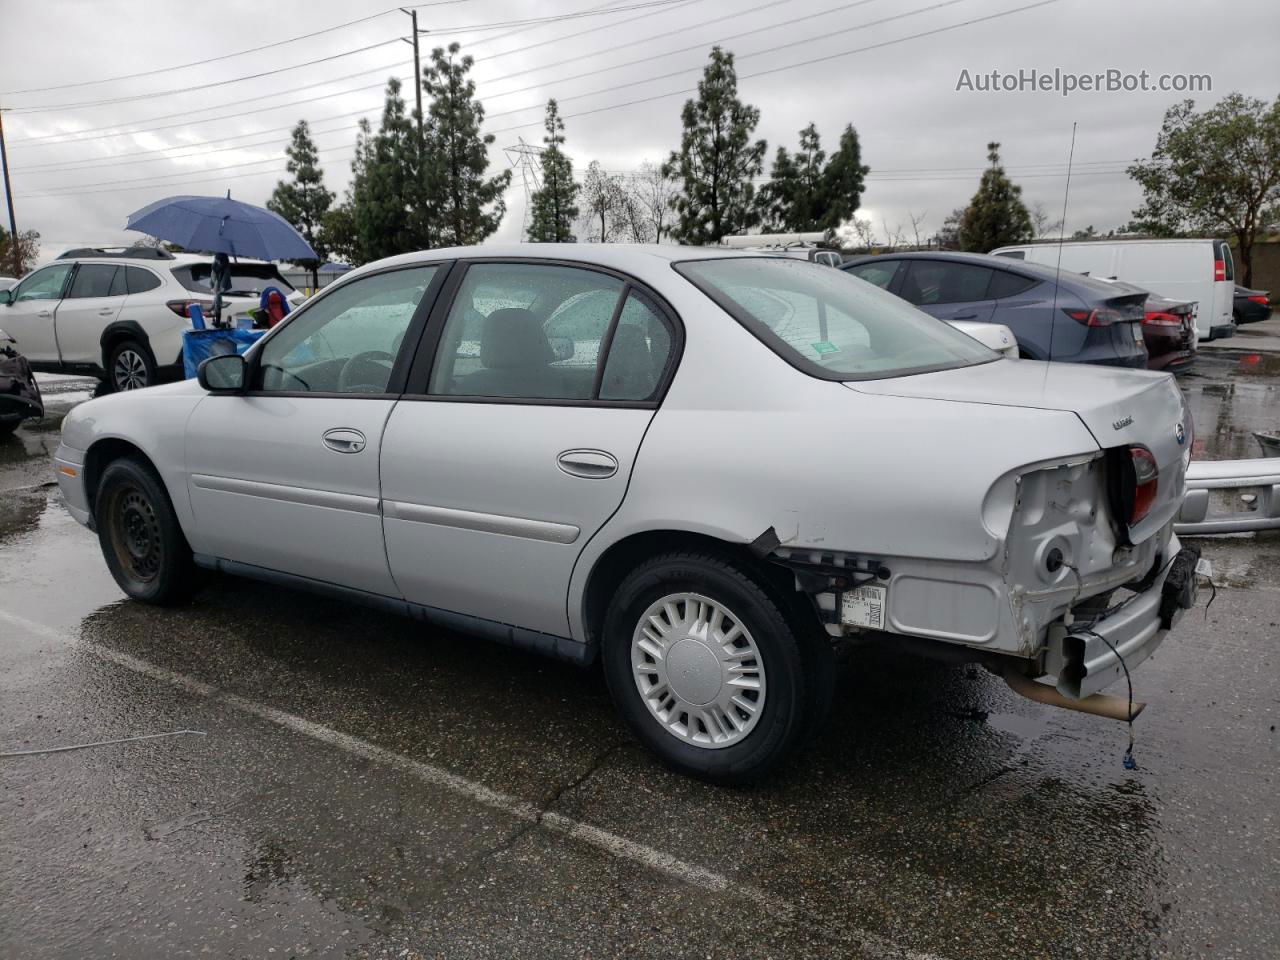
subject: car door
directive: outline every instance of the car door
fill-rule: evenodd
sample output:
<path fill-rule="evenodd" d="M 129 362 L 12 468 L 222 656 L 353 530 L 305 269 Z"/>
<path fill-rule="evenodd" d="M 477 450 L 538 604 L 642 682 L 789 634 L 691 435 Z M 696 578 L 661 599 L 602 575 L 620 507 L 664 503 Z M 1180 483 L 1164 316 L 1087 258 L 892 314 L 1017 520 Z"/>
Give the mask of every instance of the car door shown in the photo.
<path fill-rule="evenodd" d="M 28 275 L 10 291 L 10 301 L 0 313 L 0 326 L 17 342 L 18 350 L 34 364 L 55 365 L 60 361 L 55 325 L 55 314 L 73 267 L 70 262 L 59 262 L 41 268 Z"/>
<path fill-rule="evenodd" d="M 399 596 L 386 562 L 379 502 L 379 452 L 387 419 L 402 388 L 412 344 L 416 342 L 444 272 L 440 264 L 426 264 L 383 270 L 335 286 L 279 325 L 251 355 L 247 393 L 243 395 L 209 395 L 198 404 L 187 424 L 186 455 L 189 493 L 195 520 L 191 546 L 197 553 L 382 595 Z"/>
<path fill-rule="evenodd" d="M 620 505 L 643 436 L 674 367 L 678 329 L 672 313 L 649 292 L 613 273 L 577 266 L 520 261 L 459 263 L 460 275 L 450 280 L 456 292 L 439 304 L 406 396 L 390 415 L 382 450 L 382 487 L 387 553 L 393 574 L 406 599 L 423 606 L 566 637 L 569 575 L 584 545 Z"/>
<path fill-rule="evenodd" d="M 898 295 L 927 313 L 944 320 L 989 321 L 995 309 L 995 300 L 988 297 L 988 286 L 993 272 L 990 268 L 962 262 L 925 259 L 910 259 Z"/>
<path fill-rule="evenodd" d="M 124 278 L 125 268 L 114 264 L 92 263 L 78 263 L 65 297 L 58 306 L 55 325 L 61 358 L 64 363 L 100 363 L 102 359 L 101 337 L 104 329 L 118 317 L 127 293 Z"/>

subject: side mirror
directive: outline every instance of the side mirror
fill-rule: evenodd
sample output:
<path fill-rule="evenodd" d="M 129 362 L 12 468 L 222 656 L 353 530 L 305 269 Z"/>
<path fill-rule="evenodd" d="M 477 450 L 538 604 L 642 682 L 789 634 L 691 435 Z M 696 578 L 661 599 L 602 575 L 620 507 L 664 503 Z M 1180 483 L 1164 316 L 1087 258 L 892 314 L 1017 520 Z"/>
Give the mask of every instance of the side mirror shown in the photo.
<path fill-rule="evenodd" d="M 238 354 L 228 354 L 208 358 L 199 365 L 197 379 L 201 387 L 213 393 L 236 394 L 244 392 L 246 386 L 248 365 L 243 357 Z"/>
<path fill-rule="evenodd" d="M 12 301 L 12 294 L 11 289 L 0 290 L 0 305 L 9 305 Z"/>

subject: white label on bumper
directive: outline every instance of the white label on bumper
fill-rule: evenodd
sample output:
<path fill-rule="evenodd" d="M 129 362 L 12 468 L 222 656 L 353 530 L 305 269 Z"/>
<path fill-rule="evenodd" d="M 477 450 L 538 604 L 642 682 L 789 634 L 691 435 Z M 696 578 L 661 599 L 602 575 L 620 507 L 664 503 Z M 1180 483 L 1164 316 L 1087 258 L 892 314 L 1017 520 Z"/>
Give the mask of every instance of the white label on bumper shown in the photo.
<path fill-rule="evenodd" d="M 884 616 L 887 588 L 880 586 L 862 586 L 843 593 L 842 598 L 841 620 L 844 624 L 875 629 L 884 629 Z"/>
<path fill-rule="evenodd" d="M 1211 562 L 1202 557 L 1197 560 L 1195 570 L 1195 574 L 1212 579 L 1212 569 Z"/>

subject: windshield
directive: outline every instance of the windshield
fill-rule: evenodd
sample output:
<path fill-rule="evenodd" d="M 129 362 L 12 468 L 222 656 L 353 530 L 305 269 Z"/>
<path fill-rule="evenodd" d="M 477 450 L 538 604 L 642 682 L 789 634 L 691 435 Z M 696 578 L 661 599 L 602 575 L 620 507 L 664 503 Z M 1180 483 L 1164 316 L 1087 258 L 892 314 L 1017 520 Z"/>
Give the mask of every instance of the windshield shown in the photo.
<path fill-rule="evenodd" d="M 229 295 L 258 297 L 267 286 L 274 286 L 287 296 L 294 291 L 294 287 L 283 278 L 273 264 L 256 264 L 231 262 L 230 289 L 223 292 Z M 212 263 L 195 263 L 173 268 L 173 273 L 187 290 L 208 295 L 212 295 L 211 275 Z"/>
<path fill-rule="evenodd" d="M 834 380 L 876 379 L 993 361 L 1000 357 L 979 342 L 867 282 L 842 271 L 807 262 L 778 258 L 726 258 L 681 262 L 675 268 L 792 365 L 811 375 Z"/>

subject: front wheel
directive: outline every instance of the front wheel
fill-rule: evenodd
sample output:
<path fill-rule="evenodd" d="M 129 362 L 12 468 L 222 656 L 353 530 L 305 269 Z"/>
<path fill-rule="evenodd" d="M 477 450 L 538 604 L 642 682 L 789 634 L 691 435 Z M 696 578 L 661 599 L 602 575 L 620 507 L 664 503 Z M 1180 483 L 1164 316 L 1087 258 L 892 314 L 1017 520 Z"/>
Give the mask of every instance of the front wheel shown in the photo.
<path fill-rule="evenodd" d="M 654 558 L 633 571 L 618 588 L 606 614 L 602 653 L 608 686 L 620 713 L 638 737 L 665 762 L 683 772 L 720 783 L 742 783 L 761 778 L 784 759 L 804 733 L 815 686 L 792 625 L 760 583 L 730 561 L 710 554 L 672 554 Z"/>
<path fill-rule="evenodd" d="M 158 605 L 170 604 L 186 597 L 192 581 L 193 567 L 192 555 L 162 481 L 148 465 L 130 456 L 111 462 L 103 472 L 96 497 L 94 516 L 102 551 L 108 567 L 119 586 L 131 598 Z"/>
<path fill-rule="evenodd" d="M 113 393 L 149 387 L 156 383 L 156 366 L 149 349 L 131 338 L 121 341 L 113 346 L 108 356 L 107 373 L 107 382 Z"/>

